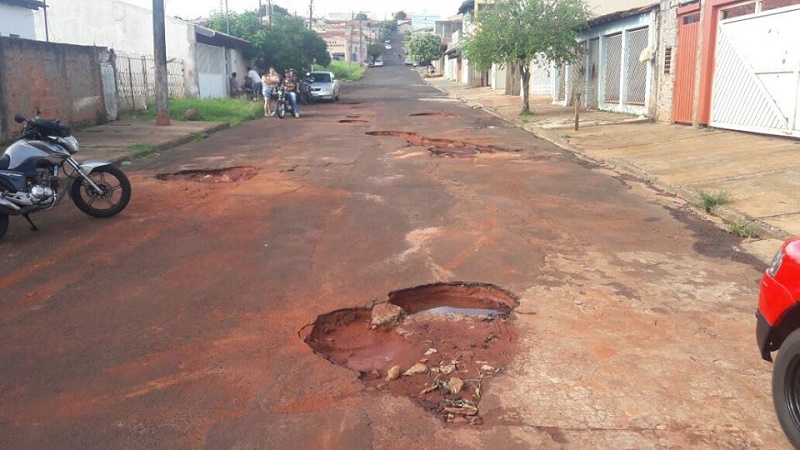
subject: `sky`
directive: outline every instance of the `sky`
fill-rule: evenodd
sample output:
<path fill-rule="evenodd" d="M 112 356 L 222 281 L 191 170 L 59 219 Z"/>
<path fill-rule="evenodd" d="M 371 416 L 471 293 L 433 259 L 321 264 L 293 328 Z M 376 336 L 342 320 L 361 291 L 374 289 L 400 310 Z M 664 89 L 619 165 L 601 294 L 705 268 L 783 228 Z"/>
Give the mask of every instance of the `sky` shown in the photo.
<path fill-rule="evenodd" d="M 412 12 L 422 14 L 440 15 L 442 19 L 455 15 L 463 0 L 313 0 L 315 17 L 330 13 L 362 11 L 376 13 L 376 19 L 391 18 L 392 13 L 398 11 Z M 259 5 L 259 0 L 164 0 L 167 15 L 178 16 L 185 19 L 192 19 L 203 16 L 207 16 L 212 10 L 223 11 L 227 2 L 228 11 L 235 12 L 257 9 Z M 309 0 L 273 0 L 274 4 L 278 5 L 287 9 L 292 13 L 308 16 Z M 132 4 L 152 8 L 152 0 L 122 0 Z M 261 4 L 266 4 L 268 0 L 261 0 Z"/>

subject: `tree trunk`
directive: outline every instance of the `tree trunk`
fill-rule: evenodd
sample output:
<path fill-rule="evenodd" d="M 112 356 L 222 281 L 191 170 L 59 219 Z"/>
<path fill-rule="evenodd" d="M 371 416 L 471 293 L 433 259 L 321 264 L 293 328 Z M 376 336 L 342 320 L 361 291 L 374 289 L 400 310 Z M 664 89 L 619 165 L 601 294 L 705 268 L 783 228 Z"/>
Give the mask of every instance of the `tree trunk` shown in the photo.
<path fill-rule="evenodd" d="M 522 108 L 523 113 L 530 113 L 529 96 L 529 91 L 530 69 L 530 62 L 526 63 L 523 63 L 519 65 L 522 82 L 523 103 Z"/>

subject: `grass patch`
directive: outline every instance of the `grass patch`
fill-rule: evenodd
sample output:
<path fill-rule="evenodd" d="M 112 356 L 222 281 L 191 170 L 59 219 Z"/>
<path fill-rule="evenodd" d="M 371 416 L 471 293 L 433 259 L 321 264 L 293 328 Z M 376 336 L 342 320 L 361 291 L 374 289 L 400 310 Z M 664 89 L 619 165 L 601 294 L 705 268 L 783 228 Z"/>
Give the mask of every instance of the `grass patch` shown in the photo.
<path fill-rule="evenodd" d="M 732 234 L 739 236 L 743 238 L 751 239 L 758 238 L 758 232 L 757 228 L 754 223 L 750 222 L 746 223 L 737 222 L 730 223 L 728 227 L 728 231 Z"/>
<path fill-rule="evenodd" d="M 532 111 L 528 110 L 526 111 L 524 110 L 520 112 L 520 116 L 531 116 L 535 114 Z"/>
<path fill-rule="evenodd" d="M 147 153 L 155 151 L 156 149 L 155 145 L 151 144 L 139 143 L 140 144 L 135 144 L 131 145 L 126 148 L 128 150 L 134 151 L 136 152 Z"/>
<path fill-rule="evenodd" d="M 355 81 L 361 79 L 364 75 L 367 69 L 367 68 L 355 62 L 331 61 L 331 63 L 326 67 L 315 65 L 314 70 L 328 71 L 333 72 L 337 79 L 344 81 Z"/>
<path fill-rule="evenodd" d="M 170 100 L 170 119 L 176 121 L 183 121 L 185 112 L 191 108 L 196 109 L 198 113 L 197 120 L 202 121 L 227 122 L 234 126 L 263 116 L 263 101 L 249 101 L 237 98 L 217 98 L 215 99 L 178 99 Z M 137 118 L 144 120 L 155 120 L 156 108 L 152 107 L 138 113 Z"/>
<path fill-rule="evenodd" d="M 726 203 L 730 200 L 730 195 L 727 191 L 723 190 L 713 192 L 700 190 L 699 194 L 702 204 L 706 212 L 711 212 L 711 208 L 722 205 Z"/>

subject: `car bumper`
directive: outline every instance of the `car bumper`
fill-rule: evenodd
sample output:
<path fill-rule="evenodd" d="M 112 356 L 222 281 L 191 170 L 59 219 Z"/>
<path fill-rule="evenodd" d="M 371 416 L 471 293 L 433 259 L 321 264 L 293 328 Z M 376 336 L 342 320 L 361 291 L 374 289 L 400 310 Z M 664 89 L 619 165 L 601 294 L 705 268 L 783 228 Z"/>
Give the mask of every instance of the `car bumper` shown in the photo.
<path fill-rule="evenodd" d="M 330 92 L 313 92 L 312 90 L 311 95 L 316 99 L 332 99 L 334 96 L 334 94 Z"/>
<path fill-rule="evenodd" d="M 757 321 L 756 328 L 756 339 L 760 353 L 763 359 L 772 362 L 771 353 L 771 336 L 773 328 L 762 314 L 760 311 L 756 311 L 756 317 Z"/>

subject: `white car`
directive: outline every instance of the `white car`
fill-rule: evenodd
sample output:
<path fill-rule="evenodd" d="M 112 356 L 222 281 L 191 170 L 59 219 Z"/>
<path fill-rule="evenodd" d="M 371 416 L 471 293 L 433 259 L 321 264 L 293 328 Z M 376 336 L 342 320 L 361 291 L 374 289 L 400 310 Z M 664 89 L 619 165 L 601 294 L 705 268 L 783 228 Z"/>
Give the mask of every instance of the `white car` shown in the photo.
<path fill-rule="evenodd" d="M 332 72 L 324 71 L 315 71 L 310 73 L 308 77 L 311 90 L 311 94 L 314 99 L 319 100 L 325 99 L 335 101 L 339 100 L 340 85 L 339 81 Z"/>
<path fill-rule="evenodd" d="M 383 59 L 376 59 L 374 62 L 373 66 L 376 67 L 382 67 L 384 64 L 385 63 L 381 60 Z"/>
<path fill-rule="evenodd" d="M 392 46 L 390 44 L 386 44 L 385 47 L 385 49 L 390 50 L 392 49 Z"/>

